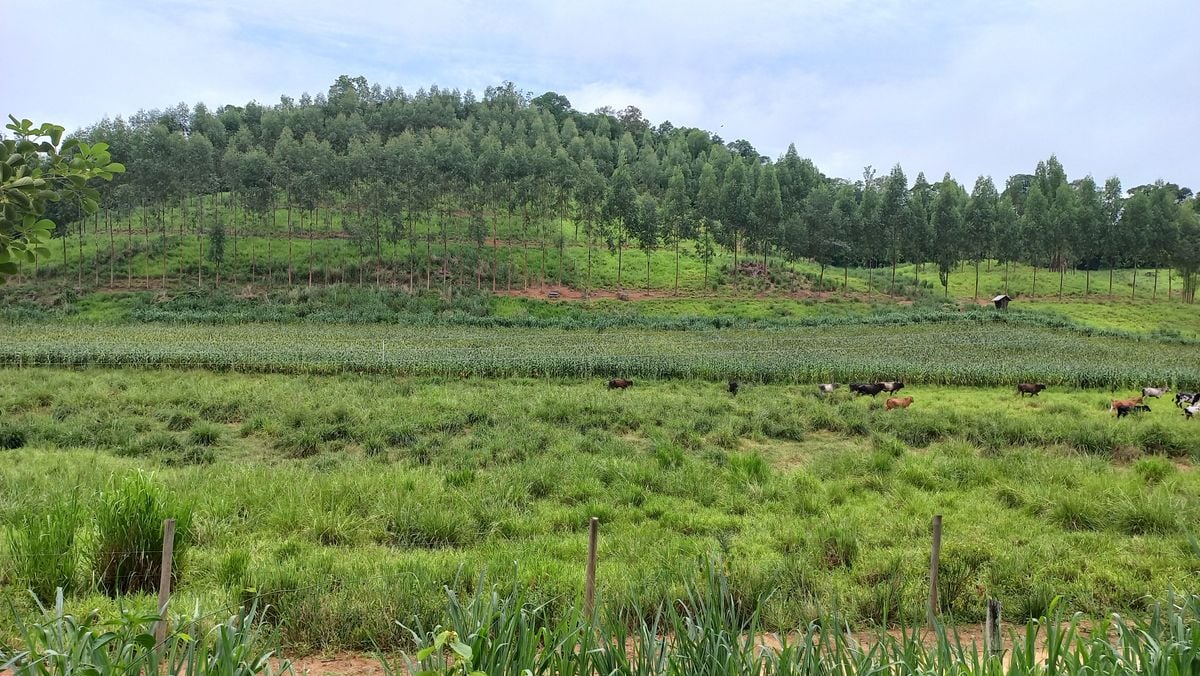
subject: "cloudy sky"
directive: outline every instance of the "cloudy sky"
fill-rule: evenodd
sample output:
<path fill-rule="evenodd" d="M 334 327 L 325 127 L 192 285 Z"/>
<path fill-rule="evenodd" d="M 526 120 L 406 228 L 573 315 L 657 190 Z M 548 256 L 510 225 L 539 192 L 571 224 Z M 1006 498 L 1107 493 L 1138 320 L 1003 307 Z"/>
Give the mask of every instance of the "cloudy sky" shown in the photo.
<path fill-rule="evenodd" d="M 1071 176 L 1120 176 L 1127 187 L 1161 178 L 1200 189 L 1200 0 L 955 0 L 799 0 L 792 2 L 517 0 L 510 2 L 320 0 L 47 0 L 36 5 L 57 21 L 9 36 L 0 81 L 0 113 L 74 125 L 177 103 L 276 103 L 280 95 L 323 92 L 340 73 L 412 90 L 431 84 L 478 91 L 508 79 L 535 95 L 551 89 L 566 95 L 578 110 L 637 105 L 651 121 L 707 128 L 727 139 L 748 138 L 763 154 L 779 155 L 791 141 L 829 175 L 857 178 L 866 164 L 884 172 L 899 161 L 912 179 L 919 170 L 936 180 L 947 170 L 969 186 L 977 174 L 992 174 L 999 182 L 1055 152 Z M 0 0 L 0 16 L 16 22 L 19 0 Z"/>

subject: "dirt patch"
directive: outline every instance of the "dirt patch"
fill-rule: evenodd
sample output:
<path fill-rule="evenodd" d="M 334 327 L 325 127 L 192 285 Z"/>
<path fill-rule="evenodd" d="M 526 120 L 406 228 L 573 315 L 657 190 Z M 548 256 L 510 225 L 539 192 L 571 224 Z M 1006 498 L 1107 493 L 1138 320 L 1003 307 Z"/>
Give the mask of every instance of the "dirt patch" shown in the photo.
<path fill-rule="evenodd" d="M 383 674 L 384 670 L 377 659 L 373 656 L 351 653 L 337 653 L 328 655 L 312 655 L 292 660 L 292 665 L 298 674 L 309 674 L 313 676 L 353 676 Z M 985 631 L 983 624 L 971 624 L 947 628 L 951 640 L 957 639 L 968 655 L 973 644 L 978 651 L 983 652 Z M 1002 632 L 1006 655 L 1012 652 L 1014 636 L 1020 648 L 1026 633 L 1026 626 L 1022 624 L 1004 624 Z M 875 643 L 879 637 L 878 631 L 850 632 L 849 637 L 863 647 L 867 647 Z M 776 650 L 781 647 L 782 642 L 779 634 L 765 634 L 755 643 Z M 927 648 L 937 644 L 937 635 L 930 629 L 924 628 L 916 631 L 916 635 Z M 1035 649 L 1037 660 L 1044 662 L 1047 656 L 1045 630 L 1038 633 Z M 1077 632 L 1080 637 L 1089 638 L 1093 632 L 1090 623 L 1082 622 L 1078 625 Z M 399 673 L 406 673 L 403 667 L 403 659 L 398 656 L 389 659 L 391 666 Z M 891 637 L 899 639 L 904 637 L 904 630 L 892 629 L 886 633 Z M 801 639 L 801 635 L 789 635 L 788 642 L 793 645 Z M 635 647 L 631 640 L 626 647 L 631 656 Z M 1064 622 L 1063 626 L 1064 632 L 1069 625 Z M 908 635 L 914 635 L 910 628 Z"/>
<path fill-rule="evenodd" d="M 350 653 L 343 653 L 330 655 L 314 655 L 292 660 L 292 665 L 297 674 L 308 674 L 312 676 L 334 675 L 339 676 L 353 676 L 385 673 L 380 663 L 375 657 Z M 394 668 L 402 667 L 402 661 L 396 660 L 389 660 Z"/>

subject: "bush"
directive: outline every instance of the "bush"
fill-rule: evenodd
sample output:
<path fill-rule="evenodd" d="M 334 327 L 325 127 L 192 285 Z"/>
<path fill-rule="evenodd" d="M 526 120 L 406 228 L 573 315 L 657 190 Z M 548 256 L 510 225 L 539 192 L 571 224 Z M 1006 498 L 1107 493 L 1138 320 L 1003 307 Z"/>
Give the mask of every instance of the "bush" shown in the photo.
<path fill-rule="evenodd" d="M 102 496 L 97 512 L 97 536 L 94 573 L 102 591 L 114 597 L 130 593 L 148 593 L 157 589 L 160 575 L 163 540 L 163 522 L 170 517 L 176 520 L 174 561 L 182 561 L 191 538 L 192 510 L 176 503 L 144 473 L 138 472 L 112 481 Z M 180 575 L 176 567 L 175 576 Z"/>

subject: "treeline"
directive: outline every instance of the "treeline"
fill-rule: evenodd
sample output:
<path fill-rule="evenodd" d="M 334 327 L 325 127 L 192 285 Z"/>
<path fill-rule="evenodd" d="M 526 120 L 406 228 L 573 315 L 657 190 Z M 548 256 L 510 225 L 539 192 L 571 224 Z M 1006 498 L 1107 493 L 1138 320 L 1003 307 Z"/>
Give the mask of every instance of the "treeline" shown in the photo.
<path fill-rule="evenodd" d="M 1094 271 L 1113 268 L 1146 267 L 1161 268 L 1175 268 L 1183 275 L 1183 299 L 1193 301 L 1200 260 L 1200 216 L 1192 190 L 1162 181 L 1124 191 L 1117 177 L 1098 184 L 1090 175 L 1071 181 L 1055 156 L 1039 163 L 1033 173 L 1010 176 L 1001 187 L 982 175 L 969 190 L 948 174 L 933 184 L 920 173 L 911 185 L 899 164 L 884 176 L 867 167 L 858 181 L 828 177 L 792 146 L 778 159 L 763 156 L 746 140 L 728 142 L 705 130 L 648 122 L 637 108 L 580 113 L 556 92 L 533 97 L 508 84 L 487 89 L 482 96 L 434 87 L 411 94 L 342 75 L 322 96 L 282 97 L 277 105 L 178 106 L 100 122 L 79 133 L 88 140 L 106 140 L 128 171 L 102 187 L 104 213 L 128 216 L 140 208 L 147 235 L 155 227 L 166 242 L 170 213 L 206 236 L 209 260 L 220 266 L 227 227 L 260 234 L 281 208 L 286 210 L 288 280 L 295 270 L 292 241 L 298 229 L 332 232 L 334 219 L 376 266 L 396 265 L 384 247 L 430 235 L 416 224 L 431 224 L 449 260 L 450 241 L 473 243 L 482 258 L 487 244 L 498 247 L 502 220 L 522 243 L 560 240 L 566 220 L 581 228 L 589 246 L 589 277 L 592 247 L 604 245 L 617 255 L 617 284 L 624 284 L 622 252 L 633 245 L 650 253 L 664 247 L 678 255 L 682 247 L 705 261 L 705 277 L 718 246 L 733 254 L 733 285 L 749 259 L 766 267 L 781 261 L 811 260 L 819 265 L 822 286 L 827 268 L 867 267 L 871 288 L 895 290 L 898 264 L 934 265 L 948 291 L 948 276 L 963 263 L 990 261 L 1027 263 L 1035 268 L 1062 276 L 1070 268 Z M 213 217 L 218 200 L 241 215 L 234 223 Z M 58 223 L 72 223 L 71 205 L 59 206 Z M 60 226 L 60 235 L 84 231 L 81 226 Z"/>

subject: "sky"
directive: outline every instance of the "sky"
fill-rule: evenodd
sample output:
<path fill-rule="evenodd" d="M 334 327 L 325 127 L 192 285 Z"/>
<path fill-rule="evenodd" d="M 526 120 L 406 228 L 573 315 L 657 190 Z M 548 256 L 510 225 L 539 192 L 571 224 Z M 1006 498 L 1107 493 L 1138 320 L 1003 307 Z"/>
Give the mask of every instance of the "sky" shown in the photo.
<path fill-rule="evenodd" d="M 341 73 L 412 91 L 431 85 L 477 92 L 509 80 L 534 95 L 553 90 L 568 97 L 577 110 L 636 105 L 650 121 L 705 128 L 729 141 L 745 137 L 763 154 L 778 156 L 792 143 L 828 175 L 858 179 L 869 164 L 881 175 L 899 162 L 911 181 L 920 170 L 936 181 L 947 171 L 969 187 L 980 174 L 992 175 L 1000 185 L 1010 174 L 1032 172 L 1037 162 L 1055 153 L 1071 178 L 1119 176 L 1126 188 L 1162 178 L 1200 191 L 1200 0 L 954 0 L 799 0 L 787 2 L 560 0 L 377 2 L 358 0 L 41 0 L 38 15 L 57 19 L 7 34 L 4 64 L 0 69 L 0 113 L 77 128 L 99 119 L 177 104 L 276 103 L 281 95 L 323 92 Z M 34 21 L 21 0 L 0 0 L 0 18 Z"/>

